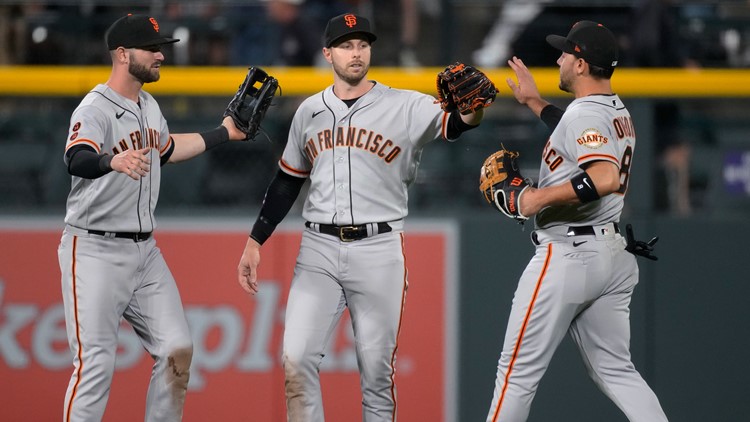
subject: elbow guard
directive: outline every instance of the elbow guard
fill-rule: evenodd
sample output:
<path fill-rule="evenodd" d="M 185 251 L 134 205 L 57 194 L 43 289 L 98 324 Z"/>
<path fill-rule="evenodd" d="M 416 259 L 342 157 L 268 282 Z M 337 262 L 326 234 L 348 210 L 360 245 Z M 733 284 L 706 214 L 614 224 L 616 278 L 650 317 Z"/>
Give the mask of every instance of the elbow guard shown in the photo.
<path fill-rule="evenodd" d="M 571 178 L 571 183 L 575 192 L 581 203 L 588 203 L 596 200 L 600 198 L 592 179 L 585 171 Z"/>

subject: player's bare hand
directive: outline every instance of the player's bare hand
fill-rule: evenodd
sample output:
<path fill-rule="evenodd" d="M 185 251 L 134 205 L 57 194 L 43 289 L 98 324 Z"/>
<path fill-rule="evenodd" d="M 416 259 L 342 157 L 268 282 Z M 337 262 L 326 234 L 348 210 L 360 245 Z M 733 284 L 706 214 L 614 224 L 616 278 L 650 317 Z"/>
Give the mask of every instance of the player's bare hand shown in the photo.
<path fill-rule="evenodd" d="M 249 294 L 255 295 L 258 291 L 257 272 L 257 268 L 260 262 L 260 249 L 261 245 L 251 237 L 249 236 L 238 267 L 238 280 L 241 287 Z"/>
<path fill-rule="evenodd" d="M 511 78 L 507 78 L 506 81 L 517 101 L 521 104 L 526 104 L 532 101 L 542 99 L 534 79 L 529 70 L 523 62 L 523 61 L 515 56 L 508 60 L 509 65 L 516 75 L 517 83 Z"/>
<path fill-rule="evenodd" d="M 138 180 L 149 172 L 151 161 L 149 157 L 149 152 L 151 148 L 147 147 L 139 150 L 126 150 L 114 156 L 109 164 L 113 170 L 127 175 L 135 180 Z"/>
<path fill-rule="evenodd" d="M 233 119 L 229 116 L 227 116 L 222 120 L 222 125 L 227 128 L 230 140 L 241 141 L 246 139 L 246 134 L 238 129 L 235 124 Z"/>

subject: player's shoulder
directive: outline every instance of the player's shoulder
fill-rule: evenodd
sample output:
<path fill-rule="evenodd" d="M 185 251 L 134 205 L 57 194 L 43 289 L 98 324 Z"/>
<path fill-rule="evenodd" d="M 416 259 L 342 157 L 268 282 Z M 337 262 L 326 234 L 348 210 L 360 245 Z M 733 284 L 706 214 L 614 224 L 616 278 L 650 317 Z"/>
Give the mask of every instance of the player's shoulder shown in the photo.
<path fill-rule="evenodd" d="M 418 91 L 411 89 L 396 88 L 385 85 L 377 82 L 373 89 L 381 91 L 382 95 L 406 99 L 417 99 L 427 97 L 432 98 L 428 95 Z"/>
<path fill-rule="evenodd" d="M 325 105 L 324 96 L 328 89 L 326 89 L 308 97 L 303 100 L 298 107 L 298 109 L 303 109 L 320 106 L 321 105 Z"/>
<path fill-rule="evenodd" d="M 105 95 L 107 88 L 103 85 L 98 85 L 86 94 L 76 108 L 73 114 L 82 114 L 94 116 L 103 115 L 114 108 L 116 105 Z"/>
<path fill-rule="evenodd" d="M 624 105 L 617 94 L 599 94 L 597 95 L 591 95 L 575 99 L 568 107 L 567 111 L 581 113 L 605 114 L 614 112 L 625 109 Z"/>
<path fill-rule="evenodd" d="M 429 109 L 434 106 L 436 111 L 441 110 L 436 101 L 435 97 L 416 90 L 409 89 L 395 88 L 384 85 L 376 85 L 376 89 L 379 86 L 381 90 L 380 94 L 380 98 L 383 103 L 393 105 L 397 104 L 409 109 L 421 110 L 423 111 Z"/>
<path fill-rule="evenodd" d="M 609 101 L 608 96 L 600 95 L 598 96 L 590 96 L 576 99 L 567 107 L 562 119 L 564 121 L 606 118 L 618 110 L 618 106 Z M 622 103 L 618 104 L 622 107 Z"/>
<path fill-rule="evenodd" d="M 79 107 L 92 105 L 96 105 L 106 100 L 104 97 L 104 93 L 106 92 L 107 88 L 104 84 L 99 84 L 88 92 L 82 99 L 80 103 L 79 102 Z"/>
<path fill-rule="evenodd" d="M 108 86 L 104 84 L 99 84 L 86 94 L 79 105 L 79 107 L 94 107 L 99 108 L 105 111 L 116 108 L 122 108 L 121 103 L 125 101 L 123 98 Z"/>

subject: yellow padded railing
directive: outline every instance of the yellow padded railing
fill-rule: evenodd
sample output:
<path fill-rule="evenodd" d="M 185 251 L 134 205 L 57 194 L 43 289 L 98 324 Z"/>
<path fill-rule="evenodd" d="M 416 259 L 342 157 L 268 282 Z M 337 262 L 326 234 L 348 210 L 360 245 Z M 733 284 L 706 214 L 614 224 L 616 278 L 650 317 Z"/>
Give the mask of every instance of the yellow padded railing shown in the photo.
<path fill-rule="evenodd" d="M 645 69 L 623 68 L 616 70 L 613 85 L 615 92 L 624 97 L 750 97 L 750 69 Z M 109 66 L 0 66 L 0 96 L 79 96 L 87 92 L 95 85 L 106 81 L 110 71 Z M 246 69 L 242 67 L 179 67 L 166 65 L 162 69 L 162 79 L 158 82 L 147 85 L 147 90 L 153 94 L 201 96 L 228 96 L 234 93 L 244 77 Z M 305 96 L 319 91 L 332 83 L 331 69 L 279 67 L 262 67 L 279 80 L 284 96 Z M 394 88 L 412 89 L 434 95 L 436 74 L 443 68 L 429 67 L 412 69 L 383 67 L 370 69 L 369 77 Z M 546 97 L 567 96 L 558 89 L 559 72 L 557 68 L 532 68 L 533 72 L 542 95 Z M 500 96 L 510 96 L 511 92 L 504 81 L 514 75 L 510 68 L 486 69 L 487 74 L 497 85 Z"/>

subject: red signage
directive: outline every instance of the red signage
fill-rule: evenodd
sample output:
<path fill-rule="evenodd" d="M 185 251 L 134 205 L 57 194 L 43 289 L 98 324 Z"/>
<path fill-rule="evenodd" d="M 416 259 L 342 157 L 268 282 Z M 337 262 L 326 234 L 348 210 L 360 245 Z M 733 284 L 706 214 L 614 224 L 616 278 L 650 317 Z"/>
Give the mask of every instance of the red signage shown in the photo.
<path fill-rule="evenodd" d="M 247 237 L 245 232 L 213 232 L 174 230 L 158 230 L 156 239 L 177 281 L 194 341 L 194 353 L 184 421 L 285 421 L 284 375 L 280 362 L 284 307 L 301 236 L 300 231 L 279 231 L 263 246 L 260 270 L 261 288 L 256 296 L 247 296 L 237 283 L 236 268 Z M 3 398 L 2 420 L 55 420 L 61 418 L 65 391 L 73 366 L 66 338 L 57 254 L 60 232 L 56 230 L 0 230 L 0 394 Z M 445 421 L 455 398 L 447 387 L 450 377 L 449 327 L 453 327 L 448 308 L 451 278 L 447 246 L 451 243 L 445 230 L 407 232 L 406 241 L 409 285 L 396 365 L 398 416 L 401 420 Z M 326 417 L 330 421 L 361 420 L 361 400 L 357 367 L 348 315 L 342 321 L 320 370 Z M 116 371 L 105 416 L 106 421 L 130 421 L 143 419 L 146 392 L 152 361 L 129 326 L 124 322 L 120 334 Z"/>

